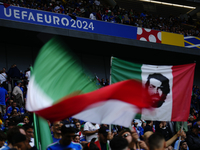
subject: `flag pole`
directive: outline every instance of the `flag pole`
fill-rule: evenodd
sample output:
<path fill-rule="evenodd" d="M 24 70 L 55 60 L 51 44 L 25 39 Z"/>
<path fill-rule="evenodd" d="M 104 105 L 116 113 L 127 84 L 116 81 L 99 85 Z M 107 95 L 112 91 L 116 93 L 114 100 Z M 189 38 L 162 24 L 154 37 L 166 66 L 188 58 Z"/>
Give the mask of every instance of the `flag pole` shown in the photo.
<path fill-rule="evenodd" d="M 38 150 L 40 150 L 39 144 L 39 140 L 38 133 L 39 135 L 38 130 L 37 126 L 38 128 L 38 122 L 37 117 L 35 113 L 33 113 L 33 117 L 34 131 L 34 142 L 36 143 L 34 143 Z"/>
<path fill-rule="evenodd" d="M 178 147 L 177 145 L 177 150 L 179 150 L 181 140 L 181 136 L 179 136 Z M 183 127 L 183 123 L 182 121 L 181 131 L 182 133 Z"/>
<path fill-rule="evenodd" d="M 111 72 L 112 62 L 113 56 L 111 56 L 110 67 L 110 81 L 109 85 L 111 85 Z M 110 124 L 109 127 L 109 131 L 111 134 L 111 128 L 112 124 Z"/>

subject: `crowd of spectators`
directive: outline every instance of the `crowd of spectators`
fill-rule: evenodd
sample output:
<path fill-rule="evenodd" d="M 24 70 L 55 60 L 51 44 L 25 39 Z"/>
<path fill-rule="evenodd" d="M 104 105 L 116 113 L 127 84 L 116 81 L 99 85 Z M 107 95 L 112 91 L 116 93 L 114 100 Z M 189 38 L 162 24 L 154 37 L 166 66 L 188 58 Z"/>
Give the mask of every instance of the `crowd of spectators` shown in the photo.
<path fill-rule="evenodd" d="M 200 37 L 200 22 L 193 20 L 188 14 L 186 18 L 183 14 L 178 16 L 169 15 L 168 17 L 164 17 L 159 15 L 153 15 L 145 11 L 141 12 L 137 12 L 132 9 L 128 10 L 121 8 L 117 5 L 115 7 L 111 7 L 107 5 L 102 1 L 98 0 L 64 0 L 60 1 L 52 0 L 5 0 L 3 2 L 13 6 L 24 7 L 32 9 L 42 10 L 52 12 L 68 15 L 73 17 L 83 17 L 92 19 L 96 20 L 100 20 L 115 23 L 119 23 L 151 29 L 163 31 L 181 34 L 185 36 L 196 36 Z"/>
<path fill-rule="evenodd" d="M 110 146 L 114 150 L 119 148 L 153 150 L 160 148 L 163 150 L 177 150 L 179 141 L 177 137 L 181 136 L 180 149 L 183 150 L 199 150 L 200 146 L 200 102 L 200 90 L 198 86 L 194 86 L 193 90 L 190 113 L 188 121 L 184 123 L 184 127 L 181 131 L 179 122 L 156 121 L 146 120 L 134 119 L 130 128 L 114 125 L 111 126 L 111 132 L 109 132 L 109 125 L 105 124 L 101 124 L 101 125 L 76 119 L 77 118 L 68 118 L 64 120 L 51 123 L 49 121 L 49 127 L 52 134 L 53 143 L 47 147 L 47 150 L 73 148 L 77 150 L 85 149 L 92 150 L 90 149 L 99 150 L 108 150 Z M 4 150 L 12 148 L 18 148 L 22 150 L 33 149 L 37 149 L 34 145 L 34 139 L 33 118 L 32 113 L 25 110 L 27 86 L 30 76 L 30 67 L 24 73 L 18 69 L 16 65 L 12 65 L 8 72 L 4 67 L 0 73 L 0 81 L 1 85 L 0 90 L 0 149 Z M 96 80 L 100 87 L 109 86 L 109 80 L 100 79 L 96 76 Z"/>

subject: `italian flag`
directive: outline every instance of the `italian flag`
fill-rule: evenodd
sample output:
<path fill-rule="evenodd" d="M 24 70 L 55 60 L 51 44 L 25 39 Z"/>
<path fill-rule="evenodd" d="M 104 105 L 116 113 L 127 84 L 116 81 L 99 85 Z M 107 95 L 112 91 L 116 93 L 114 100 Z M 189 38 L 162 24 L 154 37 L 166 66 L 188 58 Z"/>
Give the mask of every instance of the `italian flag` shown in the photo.
<path fill-rule="evenodd" d="M 72 116 L 78 119 L 95 123 L 103 124 L 116 124 L 128 127 L 135 115 L 139 113 L 142 108 L 151 109 L 152 101 L 148 97 L 147 92 L 141 83 L 141 81 L 130 79 L 118 82 L 109 86 L 99 89 L 98 90 L 95 83 L 91 81 L 91 78 L 86 69 L 84 69 L 78 59 L 72 54 L 67 46 L 62 43 L 60 39 L 56 38 L 53 38 L 43 46 L 37 57 L 31 72 L 31 76 L 28 88 L 26 108 L 29 111 L 34 112 L 38 115 L 52 122 L 68 118 Z"/>
<path fill-rule="evenodd" d="M 153 110 L 146 109 L 142 109 L 140 117 L 143 119 L 147 120 L 170 121 L 187 121 L 189 115 L 191 99 L 193 82 L 195 66 L 195 63 L 180 65 L 174 66 L 170 66 L 139 64 L 134 63 L 125 61 L 112 56 L 111 77 L 111 82 L 112 84 L 116 83 L 120 81 L 125 81 L 129 79 L 135 79 L 140 80 L 144 88 L 147 89 L 149 97 L 153 102 Z"/>

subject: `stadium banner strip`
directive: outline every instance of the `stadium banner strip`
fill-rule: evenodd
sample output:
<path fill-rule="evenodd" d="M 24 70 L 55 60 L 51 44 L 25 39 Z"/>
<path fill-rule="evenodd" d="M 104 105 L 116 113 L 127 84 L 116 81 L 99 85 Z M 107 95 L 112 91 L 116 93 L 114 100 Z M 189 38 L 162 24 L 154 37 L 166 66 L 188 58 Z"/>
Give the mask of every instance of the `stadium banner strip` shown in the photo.
<path fill-rule="evenodd" d="M 192 43 L 185 40 L 183 41 L 187 43 L 191 45 L 190 46 L 186 46 L 184 47 L 191 48 L 196 47 L 200 49 L 199 45 L 200 47 L 200 44 L 196 45 L 195 45 Z"/>
<path fill-rule="evenodd" d="M 48 26 L 61 28 L 74 30 L 87 32 L 106 35 L 125 38 L 134 39 L 136 39 L 137 35 L 137 27 L 124 25 L 122 24 L 112 23 L 103 21 L 93 20 L 85 18 L 77 17 L 74 21 L 74 19 L 67 15 L 49 12 L 45 11 L 30 9 L 25 8 L 21 7 L 10 6 L 6 8 L 5 9 L 4 5 L 0 5 L 0 19 L 2 19 L 20 22 L 32 24 Z"/>
<path fill-rule="evenodd" d="M 195 38 L 194 36 L 188 36 L 184 37 L 184 39 L 188 39 Z"/>
<path fill-rule="evenodd" d="M 199 40 L 200 40 L 200 38 L 198 37 L 194 37 Z"/>

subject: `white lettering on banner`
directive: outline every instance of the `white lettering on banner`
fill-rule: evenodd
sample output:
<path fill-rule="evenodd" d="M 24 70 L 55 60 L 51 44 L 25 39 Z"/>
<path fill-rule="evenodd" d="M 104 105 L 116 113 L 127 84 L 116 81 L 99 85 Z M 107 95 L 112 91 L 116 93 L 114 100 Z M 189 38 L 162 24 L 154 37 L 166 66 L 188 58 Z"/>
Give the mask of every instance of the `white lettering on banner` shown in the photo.
<path fill-rule="evenodd" d="M 9 16 L 6 11 L 8 9 L 4 8 L 4 15 L 7 17 L 11 17 L 12 13 L 11 14 L 11 9 L 9 9 Z"/>
<path fill-rule="evenodd" d="M 83 25 L 85 26 L 82 28 L 88 30 L 87 25 L 89 24 L 86 21 L 83 21 Z M 84 25 L 85 24 L 85 25 Z"/>
<path fill-rule="evenodd" d="M 94 30 L 94 25 L 92 21 L 85 19 L 77 18 L 77 20 L 71 19 L 73 18 L 68 19 L 69 16 L 61 15 L 50 15 L 51 13 L 40 12 L 38 11 L 32 10 L 32 11 L 28 9 L 23 9 L 15 7 L 9 7 L 8 9 L 4 8 L 4 17 L 8 18 L 12 20 L 19 19 L 23 20 L 24 22 L 31 23 L 34 21 L 36 23 L 42 23 L 45 25 L 54 26 L 52 25 L 57 25 L 61 27 L 75 28 L 83 30 Z"/>
<path fill-rule="evenodd" d="M 22 19 L 24 19 L 24 17 L 27 17 L 27 11 L 22 11 L 21 15 L 22 13 Z"/>
<path fill-rule="evenodd" d="M 60 18 L 56 16 L 53 16 L 53 23 L 56 24 L 56 22 L 58 26 L 59 24 Z"/>
<path fill-rule="evenodd" d="M 76 21 L 73 19 L 69 20 L 74 23 L 71 25 L 71 27 L 76 28 L 75 23 L 76 25 Z"/>
<path fill-rule="evenodd" d="M 93 22 L 91 22 L 88 27 L 92 29 L 93 31 L 94 29 Z"/>
<path fill-rule="evenodd" d="M 69 24 L 69 20 L 67 18 L 63 18 L 62 17 L 61 22 L 63 26 L 68 26 Z M 64 20 L 66 20 L 66 24 L 65 25 Z"/>
<path fill-rule="evenodd" d="M 45 21 L 46 23 L 50 24 L 51 22 L 51 15 L 49 15 L 49 22 L 47 19 L 47 15 L 44 15 Z"/>
<path fill-rule="evenodd" d="M 39 19 L 43 19 L 43 14 L 37 13 L 37 22 L 42 22 L 44 21 Z"/>
<path fill-rule="evenodd" d="M 33 19 L 31 20 L 35 21 L 34 17 L 31 11 L 29 14 L 28 20 Z"/>
<path fill-rule="evenodd" d="M 82 28 L 82 22 L 79 20 L 77 20 L 77 26 L 78 28 Z"/>
<path fill-rule="evenodd" d="M 19 17 L 20 13 L 19 15 L 19 10 L 14 9 L 14 17 L 18 19 L 20 19 L 20 15 Z"/>

